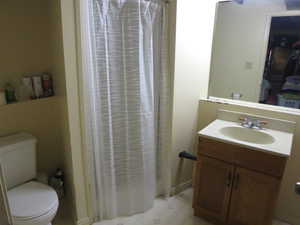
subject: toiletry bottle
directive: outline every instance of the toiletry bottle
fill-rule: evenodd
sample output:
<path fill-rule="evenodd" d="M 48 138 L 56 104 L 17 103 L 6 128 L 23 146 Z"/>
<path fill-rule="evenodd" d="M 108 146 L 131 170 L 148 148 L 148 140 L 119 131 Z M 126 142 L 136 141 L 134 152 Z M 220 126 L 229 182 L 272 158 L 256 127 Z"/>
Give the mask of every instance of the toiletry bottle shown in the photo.
<path fill-rule="evenodd" d="M 34 99 L 33 86 L 31 77 L 27 76 L 24 76 L 21 81 L 20 90 L 20 101 L 24 101 L 32 99 Z"/>
<path fill-rule="evenodd" d="M 7 104 L 5 92 L 4 90 L 0 89 L 0 106 L 3 105 Z"/>
<path fill-rule="evenodd" d="M 50 186 L 52 186 L 56 191 L 60 200 L 61 199 L 65 196 L 64 177 L 64 174 L 62 170 L 61 169 L 57 169 L 54 175 L 50 177 L 49 182 Z"/>
<path fill-rule="evenodd" d="M 45 97 L 49 97 L 54 95 L 53 85 L 52 76 L 50 74 L 46 74 L 46 73 L 42 75 L 42 80 L 43 94 L 44 92 L 43 96 Z"/>
<path fill-rule="evenodd" d="M 36 75 L 32 77 L 33 87 L 34 93 L 36 98 L 42 98 L 43 96 L 42 78 L 41 75 Z"/>
<path fill-rule="evenodd" d="M 13 86 L 9 83 L 8 82 L 5 86 L 5 93 L 7 104 L 13 103 L 17 101 L 15 93 L 15 90 Z"/>

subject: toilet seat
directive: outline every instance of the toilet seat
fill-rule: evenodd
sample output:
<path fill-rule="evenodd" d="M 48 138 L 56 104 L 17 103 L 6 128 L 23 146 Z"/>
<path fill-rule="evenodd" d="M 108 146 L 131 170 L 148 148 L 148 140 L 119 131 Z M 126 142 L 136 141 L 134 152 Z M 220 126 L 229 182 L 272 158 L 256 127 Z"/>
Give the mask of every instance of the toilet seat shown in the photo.
<path fill-rule="evenodd" d="M 27 218 L 13 217 L 14 225 L 46 225 L 51 224 L 51 223 L 55 216 L 58 208 L 58 203 L 57 206 L 52 209 L 52 211 L 50 211 L 46 214 L 43 215 L 39 217 L 33 218 Z"/>
<path fill-rule="evenodd" d="M 14 221 L 14 225 L 45 225 L 50 224 L 54 217 L 57 211 L 59 203 L 57 195 L 55 191 L 50 187 L 44 184 L 32 181 L 19 186 L 12 189 L 8 191 L 8 199 L 12 216 Z"/>

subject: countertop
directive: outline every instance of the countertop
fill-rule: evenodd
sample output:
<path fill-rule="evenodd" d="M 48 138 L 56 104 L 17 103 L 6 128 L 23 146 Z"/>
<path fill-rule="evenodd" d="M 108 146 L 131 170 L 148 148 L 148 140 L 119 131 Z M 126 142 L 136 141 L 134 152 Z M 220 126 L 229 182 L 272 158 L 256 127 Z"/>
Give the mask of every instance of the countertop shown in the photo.
<path fill-rule="evenodd" d="M 264 128 L 258 132 L 266 133 L 274 137 L 275 141 L 269 144 L 259 144 L 245 141 L 241 141 L 224 135 L 220 130 L 224 127 L 242 127 L 240 123 L 229 121 L 217 119 L 211 123 L 205 128 L 198 132 L 199 136 L 202 136 L 207 138 L 245 147 L 255 150 L 265 152 L 270 154 L 277 155 L 284 157 L 289 157 L 291 153 L 292 146 L 294 133 L 282 131 Z M 249 129 L 248 127 L 243 129 Z"/>

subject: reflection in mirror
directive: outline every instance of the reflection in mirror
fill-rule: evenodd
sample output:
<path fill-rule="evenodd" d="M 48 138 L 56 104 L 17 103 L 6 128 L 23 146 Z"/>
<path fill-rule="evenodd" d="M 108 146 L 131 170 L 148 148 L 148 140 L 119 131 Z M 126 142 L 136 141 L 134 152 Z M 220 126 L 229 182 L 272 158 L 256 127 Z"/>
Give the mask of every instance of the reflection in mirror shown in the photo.
<path fill-rule="evenodd" d="M 215 97 L 247 101 L 300 109 L 300 11 L 292 10 L 287 10 L 286 0 L 245 0 L 242 5 L 234 2 L 219 2 L 217 6 L 211 67 L 209 95 Z"/>
<path fill-rule="evenodd" d="M 300 64 L 300 16 L 286 16 L 284 17 L 272 17 L 267 53 L 265 63 L 263 78 L 261 87 L 260 100 L 261 103 L 283 106 L 298 108 L 300 108 Z"/>

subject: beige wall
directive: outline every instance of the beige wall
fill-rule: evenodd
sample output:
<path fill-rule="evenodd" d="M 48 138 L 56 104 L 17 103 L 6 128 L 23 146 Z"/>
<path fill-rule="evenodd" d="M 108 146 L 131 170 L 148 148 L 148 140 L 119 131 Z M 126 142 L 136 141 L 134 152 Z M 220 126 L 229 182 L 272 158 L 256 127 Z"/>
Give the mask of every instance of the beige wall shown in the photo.
<path fill-rule="evenodd" d="M 62 117 L 60 111 L 62 100 L 60 97 L 54 97 L 45 99 L 38 100 L 3 106 L 0 107 L 0 116 L 1 120 L 0 127 L 0 136 L 6 135 L 23 131 L 31 133 L 38 138 L 38 169 L 48 173 L 53 172 L 57 167 L 61 167 L 63 163 L 62 153 L 63 151 L 61 125 Z"/>
<path fill-rule="evenodd" d="M 295 183 L 300 181 L 300 119 L 300 115 L 293 115 L 285 113 L 274 112 L 267 110 L 256 109 L 252 108 L 239 106 L 219 104 L 205 101 L 200 101 L 199 126 L 199 130 L 205 127 L 211 122 L 216 119 L 216 114 L 218 109 L 224 109 L 253 114 L 275 118 L 293 121 L 297 122 L 296 133 L 295 133 L 293 149 L 292 154 L 287 164 L 283 180 L 276 213 L 276 217 L 286 221 L 294 225 L 300 224 L 300 213 L 299 215 L 300 198 L 294 193 L 294 189 Z"/>
<path fill-rule="evenodd" d="M 61 38 L 59 35 L 60 24 L 53 7 L 49 7 L 56 1 L 41 1 L 37 0 L 19 1 L 14 0 L 12 1 L 1 1 L 0 6 L 0 26 L 2 30 L 1 35 L 0 50 L 0 87 L 8 81 L 18 86 L 22 75 L 36 73 L 46 71 L 53 72 L 55 87 L 59 87 L 58 92 L 63 96 L 65 83 L 63 66 L 64 62 L 61 56 L 62 52 Z M 61 109 L 63 102 L 63 97 L 52 98 L 3 106 L 0 107 L 1 122 L 0 125 L 0 135 L 4 135 L 20 131 L 27 131 L 38 137 L 39 144 L 38 149 L 38 161 L 39 169 L 49 173 L 62 166 L 63 162 L 61 155 L 64 151 L 64 147 L 62 142 L 63 136 L 61 129 L 62 116 Z"/>
<path fill-rule="evenodd" d="M 26 74 L 48 71 L 50 64 L 51 58 L 49 42 L 50 41 L 49 20 L 48 1 L 31 0 L 27 1 L 8 0 L 0 1 L 0 28 L 1 26 L 0 59 L 1 64 L 0 71 L 0 89 L 7 81 L 15 83 L 15 85 L 19 83 L 18 79 L 23 75 Z"/>
<path fill-rule="evenodd" d="M 0 25 L 1 29 L 0 56 L 1 67 L 0 68 L 0 89 L 7 80 L 18 86 L 22 75 L 43 72 L 50 72 L 53 76 L 55 89 L 57 96 L 38 100 L 18 103 L 4 106 L 0 106 L 0 136 L 22 131 L 29 132 L 38 138 L 38 170 L 50 174 L 52 174 L 58 166 L 66 171 L 67 197 L 72 210 L 72 169 L 70 163 L 70 146 L 67 107 L 65 74 L 62 33 L 60 6 L 60 0 L 29 0 L 25 1 L 9 0 L 0 1 Z"/>
<path fill-rule="evenodd" d="M 51 74 L 53 74 L 54 78 L 54 82 L 56 94 L 61 97 L 59 112 L 61 117 L 60 125 L 61 127 L 60 131 L 62 140 L 62 150 L 59 156 L 62 160 L 63 168 L 65 172 L 65 176 L 66 193 L 65 207 L 64 212 L 68 214 L 67 217 L 72 216 L 72 220 L 75 220 L 76 214 L 75 208 L 74 191 L 74 183 L 73 174 L 72 157 L 70 140 L 70 136 L 68 110 L 68 105 L 66 93 L 67 93 L 66 88 L 65 62 L 64 57 L 63 32 L 62 29 L 62 20 L 60 0 L 49 0 L 50 23 L 51 29 L 51 53 L 52 57 L 50 69 Z"/>
<path fill-rule="evenodd" d="M 52 69 L 53 65 L 52 42 L 54 34 L 52 28 L 49 6 L 50 1 L 41 1 L 37 0 L 21 1 L 12 0 L 12 1 L 5 0 L 0 2 L 0 28 L 1 26 L 0 59 L 1 64 L 0 71 L 0 87 L 1 89 L 6 82 L 12 82 L 15 86 L 19 86 L 20 78 L 24 75 L 29 75 L 48 71 Z"/>
<path fill-rule="evenodd" d="M 173 134 L 173 158 L 172 156 L 173 167 L 172 171 L 173 177 L 173 186 L 178 186 L 191 181 L 193 164 L 191 161 L 178 159 L 178 152 L 185 150 L 193 153 L 196 143 L 195 134 L 197 130 L 198 112 L 198 101 L 200 97 L 206 96 L 208 86 L 210 58 L 215 10 L 215 1 L 210 1 L 178 0 L 177 5 L 176 44 L 174 81 Z M 172 31 L 171 36 L 176 35 Z"/>
<path fill-rule="evenodd" d="M 265 33 L 269 30 L 268 23 L 268 18 L 273 14 L 287 12 L 284 0 L 254 0 L 248 1 L 243 5 L 236 4 L 231 2 L 224 2 L 219 4 L 216 18 L 213 48 L 212 63 L 210 81 L 209 95 L 224 98 L 231 98 L 231 93 L 240 93 L 243 95 L 242 100 L 257 102 L 259 101 L 260 87 L 262 80 L 266 52 L 265 45 L 268 41 L 268 37 Z M 252 68 L 247 67 L 248 63 L 252 64 Z"/>
<path fill-rule="evenodd" d="M 66 98 L 66 86 L 65 71 L 64 56 L 63 45 L 62 26 L 61 15 L 60 0 L 47 0 L 49 6 L 48 6 L 50 30 L 49 36 L 50 40 L 49 44 L 51 57 L 49 71 L 54 77 L 54 83 L 56 95 L 62 96 Z"/>
<path fill-rule="evenodd" d="M 79 74 L 78 65 L 78 51 L 77 38 L 80 38 L 77 34 L 79 26 L 77 23 L 76 16 L 80 16 L 76 12 L 75 3 L 79 3 L 79 0 L 66 0 L 61 2 L 62 21 L 63 33 L 64 55 L 65 63 L 67 98 L 67 107 L 69 122 L 68 130 L 70 131 L 70 148 L 68 164 L 72 167 L 72 171 L 74 175 L 72 181 L 74 189 L 75 212 L 76 216 L 76 223 L 81 225 L 90 224 L 89 211 L 88 212 L 89 207 L 87 195 L 87 188 L 88 184 L 86 178 L 82 140 L 81 126 L 80 103 L 78 72 Z"/>
<path fill-rule="evenodd" d="M 0 56 L 1 67 L 0 68 L 0 90 L 6 82 L 11 82 L 17 88 L 20 84 L 20 78 L 24 75 L 30 75 L 43 72 L 49 72 L 53 74 L 56 92 L 63 96 L 65 92 L 64 70 L 60 17 L 60 9 L 58 6 L 59 0 L 46 0 L 42 1 L 38 0 L 19 1 L 15 0 L 5 0 L 0 2 L 0 25 L 1 29 Z"/>

